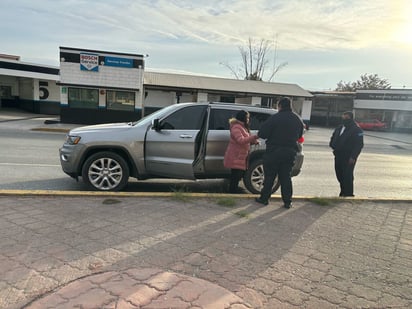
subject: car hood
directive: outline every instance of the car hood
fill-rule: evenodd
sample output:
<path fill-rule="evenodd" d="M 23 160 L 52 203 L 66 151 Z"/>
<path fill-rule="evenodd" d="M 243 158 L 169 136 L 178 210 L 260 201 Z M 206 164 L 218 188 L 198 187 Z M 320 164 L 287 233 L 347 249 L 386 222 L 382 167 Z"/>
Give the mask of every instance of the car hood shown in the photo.
<path fill-rule="evenodd" d="M 129 122 L 130 123 L 116 123 L 100 124 L 96 125 L 84 126 L 72 129 L 69 134 L 76 135 L 74 134 L 95 133 L 100 133 L 117 131 L 130 129 L 134 126 L 133 123 Z"/>

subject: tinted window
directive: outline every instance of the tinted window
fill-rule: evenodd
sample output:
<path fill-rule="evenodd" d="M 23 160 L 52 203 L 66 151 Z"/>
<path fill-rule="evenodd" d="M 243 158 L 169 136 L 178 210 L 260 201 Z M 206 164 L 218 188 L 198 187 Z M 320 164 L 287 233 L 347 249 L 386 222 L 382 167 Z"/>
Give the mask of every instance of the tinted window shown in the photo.
<path fill-rule="evenodd" d="M 78 88 L 69 88 L 68 91 L 68 103 L 70 107 L 75 108 L 91 108 L 98 109 L 99 95 L 98 89 Z"/>
<path fill-rule="evenodd" d="M 229 119 L 235 117 L 238 111 L 239 110 L 223 109 L 212 109 L 209 128 L 211 130 L 229 130 L 230 128 L 229 123 Z M 250 112 L 250 126 L 251 130 L 259 130 L 264 121 L 265 121 L 272 115 L 270 114 L 254 112 Z"/>
<path fill-rule="evenodd" d="M 174 130 L 199 130 L 201 127 L 203 117 L 206 107 L 204 106 L 190 106 L 181 109 L 168 116 L 161 121 L 161 126 L 163 129 Z"/>
<path fill-rule="evenodd" d="M 239 111 L 235 110 L 217 109 L 211 109 L 211 114 L 209 128 L 211 130 L 229 130 L 229 120 L 230 118 L 234 118 L 236 114 Z"/>
<path fill-rule="evenodd" d="M 134 111 L 135 101 L 135 93 L 133 92 L 119 91 L 115 91 L 107 90 L 106 93 L 107 107 L 108 109 L 117 110 L 121 110 Z"/>
<path fill-rule="evenodd" d="M 271 114 L 262 113 L 250 112 L 250 129 L 253 130 L 259 130 L 261 126 L 271 115 Z"/>

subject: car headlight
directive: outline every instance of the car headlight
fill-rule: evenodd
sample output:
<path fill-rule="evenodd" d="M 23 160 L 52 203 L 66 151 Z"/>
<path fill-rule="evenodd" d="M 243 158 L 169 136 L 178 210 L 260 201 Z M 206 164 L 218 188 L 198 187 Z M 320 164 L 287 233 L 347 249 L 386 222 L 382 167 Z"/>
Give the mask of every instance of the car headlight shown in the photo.
<path fill-rule="evenodd" d="M 80 136 L 70 135 L 66 135 L 66 140 L 65 142 L 70 145 L 74 145 L 78 144 L 81 138 Z"/>

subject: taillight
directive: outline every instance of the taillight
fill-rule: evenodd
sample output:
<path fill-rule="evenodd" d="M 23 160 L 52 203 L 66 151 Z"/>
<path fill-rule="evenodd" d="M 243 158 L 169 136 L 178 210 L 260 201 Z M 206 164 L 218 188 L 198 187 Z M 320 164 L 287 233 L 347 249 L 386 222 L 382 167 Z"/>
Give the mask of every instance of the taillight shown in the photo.
<path fill-rule="evenodd" d="M 304 136 L 300 137 L 297 141 L 299 144 L 303 144 L 304 142 L 304 137 L 302 137 Z"/>

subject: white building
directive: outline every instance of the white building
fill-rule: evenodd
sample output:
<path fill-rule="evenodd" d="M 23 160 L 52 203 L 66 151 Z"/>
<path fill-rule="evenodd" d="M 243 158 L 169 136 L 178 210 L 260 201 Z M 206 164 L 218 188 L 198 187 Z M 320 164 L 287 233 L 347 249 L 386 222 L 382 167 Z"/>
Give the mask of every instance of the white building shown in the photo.
<path fill-rule="evenodd" d="M 94 123 L 109 122 L 119 120 L 127 121 L 139 118 L 142 107 L 143 81 L 144 62 L 142 55 L 120 53 L 64 47 L 60 47 L 60 80 L 59 85 L 61 86 L 60 111 L 61 121 L 69 123 Z"/>
<path fill-rule="evenodd" d="M 143 116 L 168 105 L 185 102 L 194 102 L 215 101 L 256 105 L 267 107 L 276 107 L 277 100 L 285 95 L 292 99 L 294 109 L 308 124 L 311 116 L 312 94 L 295 84 L 230 79 L 224 78 L 145 71 L 144 57 L 140 55 L 66 47 L 60 47 L 60 67 L 52 67 L 41 65 L 24 63 L 16 56 L 0 56 L 0 99 L 4 107 L 16 107 L 39 113 L 50 114 L 60 114 L 61 122 L 87 124 L 136 120 Z"/>
<path fill-rule="evenodd" d="M 388 123 L 390 128 L 395 131 L 412 131 L 412 90 L 404 89 L 388 89 L 384 90 L 357 90 L 354 101 L 354 110 L 356 115 L 356 119 L 376 119 Z"/>
<path fill-rule="evenodd" d="M 52 114 L 58 114 L 60 111 L 60 90 L 56 83 L 59 81 L 59 67 L 40 65 L 31 63 L 21 62 L 19 56 L 8 55 L 0 54 L 0 107 L 16 107 L 29 110 L 37 113 Z"/>

